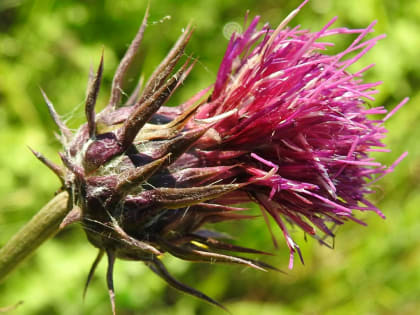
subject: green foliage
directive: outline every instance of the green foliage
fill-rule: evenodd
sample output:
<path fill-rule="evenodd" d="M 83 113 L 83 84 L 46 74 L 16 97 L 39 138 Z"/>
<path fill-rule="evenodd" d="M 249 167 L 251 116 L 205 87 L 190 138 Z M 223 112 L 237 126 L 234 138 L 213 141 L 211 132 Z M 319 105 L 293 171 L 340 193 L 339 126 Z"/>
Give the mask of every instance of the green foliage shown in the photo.
<path fill-rule="evenodd" d="M 420 64 L 418 60 L 420 45 L 420 1 L 367 0 L 362 2 L 330 0 L 312 0 L 291 24 L 300 24 L 305 28 L 318 29 L 335 15 L 340 17 L 336 25 L 359 28 L 378 18 L 375 35 L 385 32 L 388 36 L 358 64 L 359 68 L 373 62 L 378 65 L 367 74 L 367 81 L 384 80 L 376 104 L 391 108 L 408 94 L 412 100 L 386 124 L 390 132 L 387 141 L 393 153 L 380 155 L 380 159 L 390 164 L 404 151 L 409 150 L 409 156 L 389 175 L 378 183 L 378 193 L 372 198 L 388 216 L 385 221 L 371 213 L 359 215 L 369 224 L 368 228 L 350 223 L 338 231 L 334 251 L 319 245 L 312 238 L 306 242 L 298 229 L 295 234 L 304 254 L 305 266 L 298 264 L 287 275 L 259 272 L 238 267 L 188 264 L 175 259 L 167 259 L 168 267 L 176 277 L 222 302 L 235 314 L 415 314 L 420 306 L 420 202 L 419 185 L 420 157 L 419 128 L 420 114 Z M 99 62 L 102 46 L 105 52 L 105 74 L 99 102 L 104 106 L 117 63 L 140 24 L 147 1 L 2 0 L 0 7 L 0 246 L 52 196 L 59 184 L 55 177 L 33 157 L 25 145 L 29 145 L 56 161 L 59 148 L 52 131 L 54 127 L 48 116 L 38 86 L 43 88 L 73 128 L 84 119 L 82 109 L 89 68 Z M 147 77 L 162 58 L 188 22 L 192 19 L 197 29 L 186 52 L 200 59 L 191 76 L 171 102 L 175 105 L 212 82 L 227 44 L 223 31 L 224 25 L 233 21 L 242 25 L 245 12 L 250 8 L 250 15 L 262 15 L 262 21 L 268 21 L 275 27 L 300 1 L 273 0 L 255 1 L 212 0 L 198 1 L 151 1 L 151 15 L 137 69 Z M 72 226 L 45 244 L 0 286 L 0 307 L 25 302 L 10 314 L 107 314 L 110 310 L 105 282 L 105 264 L 101 264 L 84 303 L 81 298 L 84 280 L 97 251 L 86 241 L 80 226 Z M 188 296 L 182 295 L 170 288 L 140 263 L 117 261 L 115 279 L 119 314 L 220 314 L 220 310 Z M 268 261 L 283 269 L 287 268 L 288 252 L 278 229 L 274 229 L 281 247 L 275 251 L 262 218 L 250 222 L 225 225 L 238 243 L 274 251 L 277 255 Z M 353 38 L 348 36 L 345 41 L 331 38 L 340 48 Z M 133 86 L 137 78 L 134 72 L 128 86 Z"/>

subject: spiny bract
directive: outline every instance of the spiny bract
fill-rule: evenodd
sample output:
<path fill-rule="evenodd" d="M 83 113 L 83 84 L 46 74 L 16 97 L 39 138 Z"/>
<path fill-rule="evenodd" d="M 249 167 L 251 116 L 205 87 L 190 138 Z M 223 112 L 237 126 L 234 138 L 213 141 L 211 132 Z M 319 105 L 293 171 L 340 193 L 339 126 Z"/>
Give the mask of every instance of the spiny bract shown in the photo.
<path fill-rule="evenodd" d="M 203 224 L 251 218 L 236 204 L 250 202 L 259 203 L 264 218 L 270 215 L 282 230 L 291 253 L 290 268 L 293 262 L 293 255 L 299 248 L 287 231 L 286 222 L 295 224 L 325 245 L 325 236 L 333 237 L 333 227 L 349 219 L 359 222 L 354 216 L 353 210 L 372 210 L 383 216 L 364 196 L 372 191 L 365 184 L 375 175 L 381 176 L 394 169 L 385 167 L 368 156 L 369 151 L 386 151 L 381 141 L 386 131 L 382 124 L 393 112 L 380 121 L 370 120 L 366 115 L 387 113 L 383 107 L 365 109 L 365 99 L 372 99 L 377 83 L 362 83 L 361 76 L 370 66 L 351 75 L 346 69 L 368 51 L 382 36 L 363 41 L 366 34 L 372 31 L 374 22 L 365 29 L 352 30 L 344 28 L 329 29 L 335 18 L 318 32 L 286 27 L 305 2 L 273 30 L 266 25 L 260 30 L 255 29 L 260 18 L 255 18 L 244 33 L 232 35 L 214 85 L 199 92 L 184 104 L 177 107 L 163 106 L 192 69 L 194 63 L 190 57 L 175 71 L 193 31 L 189 25 L 142 89 L 140 83 L 122 107 L 122 82 L 137 52 L 146 27 L 147 13 L 139 30 L 119 66 L 113 80 L 109 104 L 97 115 L 94 108 L 100 87 L 103 67 L 103 57 L 96 73 L 90 80 L 85 108 L 87 122 L 74 133 L 65 126 L 44 93 L 50 112 L 61 132 L 60 138 L 64 149 L 60 156 L 65 167 L 57 166 L 35 151 L 36 156 L 56 173 L 70 196 L 72 209 L 61 226 L 80 220 L 90 242 L 100 250 L 90 271 L 85 290 L 104 252 L 108 258 L 107 280 L 114 312 L 113 266 L 116 258 L 142 261 L 173 287 L 222 307 L 218 302 L 172 278 L 158 257 L 166 252 L 184 260 L 241 264 L 259 269 L 276 269 L 262 262 L 234 255 L 230 252 L 266 254 L 260 251 L 236 246 L 223 241 L 223 235 L 203 228 Z M 317 40 L 335 34 L 357 34 L 357 38 L 347 49 L 335 55 L 325 55 L 320 52 L 331 44 Z M 343 58 L 353 52 L 353 58 Z"/>

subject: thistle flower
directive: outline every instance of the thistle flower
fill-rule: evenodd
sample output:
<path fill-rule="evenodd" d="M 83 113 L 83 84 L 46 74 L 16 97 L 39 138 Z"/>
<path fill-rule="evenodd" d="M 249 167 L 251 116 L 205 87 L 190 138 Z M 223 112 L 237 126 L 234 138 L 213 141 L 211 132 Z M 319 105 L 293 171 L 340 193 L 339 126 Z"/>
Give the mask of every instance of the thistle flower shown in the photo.
<path fill-rule="evenodd" d="M 238 204 L 253 202 L 258 204 L 265 219 L 271 216 L 282 230 L 291 254 L 289 267 L 292 268 L 294 252 L 300 252 L 287 229 L 286 223 L 295 224 L 325 245 L 324 237 L 333 237 L 333 227 L 350 220 L 362 223 L 354 216 L 354 211 L 374 211 L 383 217 L 382 213 L 365 198 L 371 191 L 367 185 L 369 180 L 380 177 L 391 171 L 404 155 L 388 168 L 368 157 L 369 151 L 387 151 L 381 141 L 386 131 L 383 124 L 394 111 L 381 120 L 370 120 L 367 115 L 387 113 L 383 107 L 365 108 L 365 101 L 373 99 L 374 89 L 379 83 L 364 83 L 361 78 L 369 66 L 351 75 L 346 69 L 370 49 L 382 36 L 364 40 L 365 36 L 372 31 L 374 23 L 363 29 L 352 30 L 344 28 L 329 29 L 335 18 L 318 32 L 286 27 L 306 1 L 273 30 L 266 25 L 260 30 L 256 29 L 260 18 L 254 18 L 244 34 L 233 34 L 223 59 L 214 85 L 199 92 L 188 101 L 177 107 L 164 107 L 172 94 L 184 81 L 194 64 L 190 57 L 176 70 L 193 31 L 189 25 L 167 56 L 157 68 L 143 88 L 138 87 L 122 106 L 122 82 L 137 52 L 146 27 L 147 11 L 141 26 L 120 64 L 113 79 L 109 103 L 101 113 L 95 114 L 95 105 L 101 82 L 103 67 L 103 56 L 96 73 L 89 82 L 85 110 L 87 122 L 74 133 L 68 129 L 43 93 L 51 115 L 59 128 L 64 151 L 60 154 L 64 167 L 56 165 L 34 150 L 35 155 L 57 175 L 70 196 L 72 210 L 62 223 L 62 227 L 74 222 L 81 222 L 89 241 L 100 250 L 88 276 L 85 291 L 101 258 L 106 254 L 108 258 L 107 282 L 114 314 L 115 308 L 112 274 L 115 258 L 142 261 L 169 284 L 180 290 L 222 307 L 219 303 L 173 278 L 159 259 L 165 253 L 190 261 L 242 264 L 258 269 L 277 269 L 261 261 L 243 257 L 234 253 L 267 254 L 261 251 L 233 245 L 223 241 L 223 235 L 206 229 L 205 224 L 250 218 Z M 333 34 L 357 34 L 357 38 L 347 49 L 335 55 L 322 54 L 331 43 L 320 41 Z"/>

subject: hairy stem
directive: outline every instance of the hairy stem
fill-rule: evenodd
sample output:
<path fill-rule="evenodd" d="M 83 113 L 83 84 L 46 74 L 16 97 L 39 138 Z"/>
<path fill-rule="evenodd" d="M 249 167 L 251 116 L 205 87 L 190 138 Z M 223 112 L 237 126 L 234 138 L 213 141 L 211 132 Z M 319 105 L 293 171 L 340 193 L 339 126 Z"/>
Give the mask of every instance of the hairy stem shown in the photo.
<path fill-rule="evenodd" d="M 51 200 L 24 226 L 0 249 L 0 282 L 4 280 L 4 278 L 16 268 L 19 263 L 32 253 L 45 241 L 57 232 L 61 222 L 69 211 L 68 206 L 68 192 L 61 192 Z"/>

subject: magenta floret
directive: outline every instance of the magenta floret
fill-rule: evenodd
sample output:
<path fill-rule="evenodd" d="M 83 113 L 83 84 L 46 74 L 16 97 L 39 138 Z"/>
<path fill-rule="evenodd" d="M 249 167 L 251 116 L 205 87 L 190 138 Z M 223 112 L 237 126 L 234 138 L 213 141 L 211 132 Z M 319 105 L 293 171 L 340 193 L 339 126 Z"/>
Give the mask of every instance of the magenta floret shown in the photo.
<path fill-rule="evenodd" d="M 383 107 L 367 108 L 365 100 L 374 100 L 375 88 L 381 82 L 367 83 L 362 82 L 363 74 L 371 65 L 353 74 L 346 70 L 375 45 L 384 35 L 365 40 L 366 35 L 373 30 L 374 22 L 365 29 L 352 30 L 344 28 L 330 29 L 336 17 L 320 31 L 315 33 L 297 27 L 272 30 L 266 26 L 257 31 L 258 16 L 243 34 L 233 34 L 220 67 L 211 100 L 198 110 L 197 118 L 204 119 L 231 111 L 230 116 L 220 120 L 212 127 L 215 132 L 198 140 L 197 145 L 204 151 L 198 153 L 203 158 L 205 166 L 237 164 L 241 171 L 234 174 L 235 178 L 246 173 L 251 184 L 244 188 L 253 200 L 258 202 L 275 220 L 283 232 L 291 252 L 290 268 L 293 262 L 293 254 L 299 248 L 290 236 L 284 223 L 288 221 L 297 225 L 309 234 L 323 242 L 323 236 L 317 233 L 333 236 L 332 229 L 326 226 L 340 224 L 349 219 L 362 223 L 354 217 L 354 210 L 373 211 L 384 217 L 381 211 L 364 198 L 373 191 L 367 185 L 369 181 L 390 171 L 394 166 L 387 168 L 369 156 L 368 152 L 386 150 L 382 141 L 387 131 L 382 125 L 389 116 L 379 120 L 372 119 L 370 115 L 388 113 Z M 343 51 L 334 55 L 327 55 L 323 52 L 330 43 L 321 41 L 334 34 L 357 34 L 357 38 Z M 406 98 L 396 109 L 402 106 L 407 100 Z"/>

